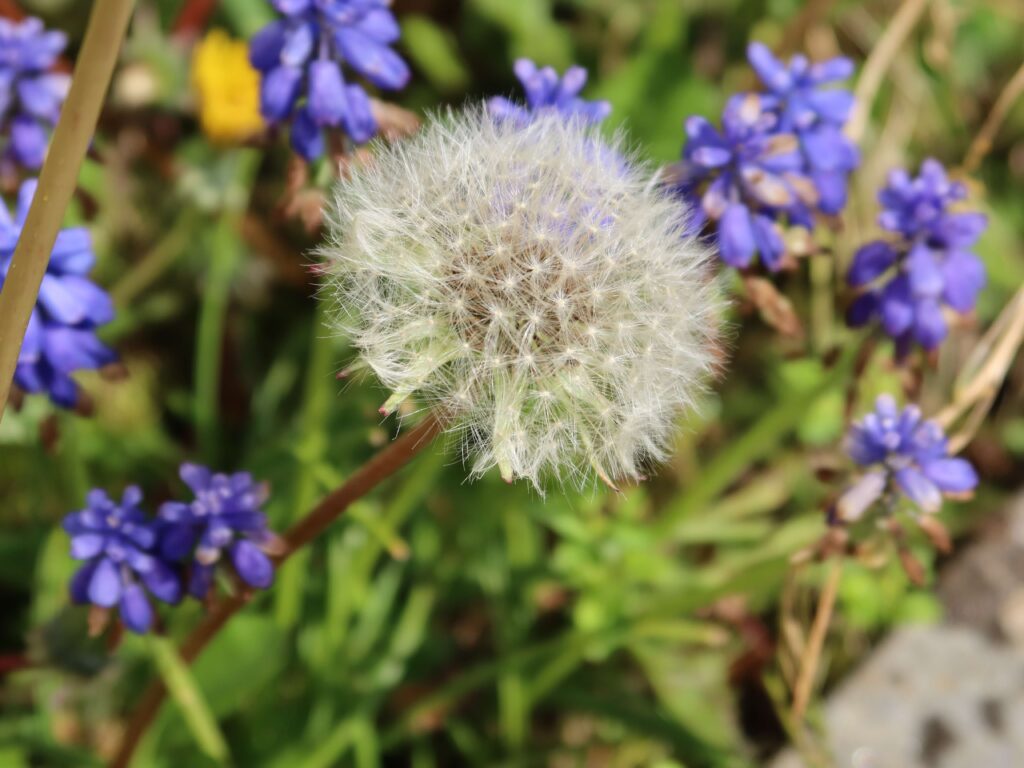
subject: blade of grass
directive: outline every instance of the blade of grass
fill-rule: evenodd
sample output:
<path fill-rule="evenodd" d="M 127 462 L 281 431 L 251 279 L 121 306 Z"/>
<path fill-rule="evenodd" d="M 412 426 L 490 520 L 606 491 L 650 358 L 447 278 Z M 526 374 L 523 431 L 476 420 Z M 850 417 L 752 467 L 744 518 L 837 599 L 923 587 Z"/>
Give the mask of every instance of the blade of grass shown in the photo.
<path fill-rule="evenodd" d="M 152 636 L 146 640 L 154 661 L 167 689 L 178 706 L 186 726 L 202 751 L 217 762 L 223 764 L 229 762 L 230 756 L 227 744 L 189 668 L 177 652 L 172 641 L 165 637 Z"/>
<path fill-rule="evenodd" d="M 298 520 L 317 498 L 318 486 L 315 470 L 320 463 L 327 447 L 326 425 L 333 380 L 331 376 L 333 349 L 322 339 L 327 319 L 327 302 L 318 302 L 312 321 L 309 356 L 306 368 L 306 380 L 299 434 L 303 435 L 300 445 L 296 447 L 296 478 L 293 492 L 291 521 Z M 290 628 L 296 625 L 300 616 L 309 556 L 308 550 L 302 550 L 280 569 L 274 596 L 274 616 L 280 626 Z"/>
<path fill-rule="evenodd" d="M 695 482 L 681 494 L 677 501 L 668 507 L 655 525 L 656 534 L 660 537 L 666 535 L 672 536 L 685 519 L 712 502 L 746 470 L 769 453 L 776 450 L 784 438 L 796 429 L 802 419 L 806 416 L 808 405 L 846 379 L 853 365 L 860 345 L 851 340 L 845 347 L 842 357 L 817 385 L 808 390 L 800 389 L 791 390 L 782 401 L 772 405 L 758 421 L 721 451 L 700 471 Z"/>
<path fill-rule="evenodd" d="M 299 768 L 329 768 L 340 763 L 341 759 L 352 746 L 355 735 L 356 721 L 352 718 L 347 718 L 336 727 L 304 761 L 299 764 Z"/>
<path fill-rule="evenodd" d="M 330 649 L 340 654 L 348 638 L 351 617 L 360 607 L 369 589 L 370 577 L 384 550 L 395 558 L 395 552 L 388 548 L 389 543 L 403 542 L 398 531 L 433 487 L 445 460 L 444 453 L 436 452 L 423 455 L 393 496 L 385 503 L 381 512 L 374 515 L 380 536 L 371 535 L 369 540 L 352 536 L 355 531 L 348 531 L 349 536 L 340 540 L 328 562 L 333 564 L 326 597 L 330 622 Z"/>
<path fill-rule="evenodd" d="M 252 184 L 261 159 L 259 153 L 251 150 L 239 150 L 234 156 L 234 176 L 225 195 L 226 200 L 238 200 L 220 213 L 220 218 L 211 235 L 208 271 L 202 293 L 195 351 L 195 383 L 194 418 L 204 459 L 209 465 L 219 465 L 221 431 L 218 417 L 223 343 L 232 283 L 242 259 L 242 247 L 238 232 L 241 212 L 246 207 Z M 232 195 L 230 190 L 237 190 L 242 194 Z"/>
<path fill-rule="evenodd" d="M 356 718 L 353 722 L 353 743 L 356 768 L 380 768 L 381 763 L 380 756 L 380 744 L 374 723 L 367 716 L 363 715 Z"/>
<path fill-rule="evenodd" d="M 240 260 L 239 244 L 230 219 L 224 216 L 216 227 L 210 239 L 210 263 L 202 293 L 195 349 L 194 377 L 194 421 L 205 463 L 215 466 L 219 465 L 221 432 L 218 418 L 224 331 L 226 322 L 232 282 Z"/>
<path fill-rule="evenodd" d="M 437 689 L 423 697 L 404 712 L 400 720 L 382 733 L 380 740 L 383 749 L 387 750 L 415 736 L 422 720 L 430 717 L 433 712 L 446 710 L 467 694 L 495 680 L 502 674 L 512 670 L 521 670 L 532 664 L 543 661 L 555 654 L 595 642 L 621 644 L 629 637 L 630 625 L 620 625 L 591 632 L 568 631 L 537 643 L 519 648 L 498 659 L 480 663 L 469 668 L 449 680 Z"/>
<path fill-rule="evenodd" d="M 198 225 L 199 216 L 194 208 L 185 207 L 163 236 L 144 256 L 133 264 L 110 289 L 110 296 L 119 308 L 130 305 L 135 299 L 158 280 L 191 243 Z"/>

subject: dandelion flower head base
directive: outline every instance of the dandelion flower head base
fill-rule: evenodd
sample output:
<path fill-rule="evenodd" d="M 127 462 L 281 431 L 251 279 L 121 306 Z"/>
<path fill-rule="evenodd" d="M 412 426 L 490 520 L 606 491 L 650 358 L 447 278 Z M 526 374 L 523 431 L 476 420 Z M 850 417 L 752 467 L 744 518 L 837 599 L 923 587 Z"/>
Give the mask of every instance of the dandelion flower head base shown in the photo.
<path fill-rule="evenodd" d="M 339 186 L 330 220 L 332 239 L 323 249 L 330 281 L 326 297 L 336 304 L 335 327 L 353 340 L 362 360 L 393 393 L 383 408 L 389 413 L 414 392 L 461 434 L 477 475 L 496 465 L 505 479 L 527 478 L 540 488 L 540 478 L 549 474 L 580 483 L 594 473 L 607 478 L 639 477 L 646 463 L 664 458 L 678 412 L 692 405 L 713 362 L 718 295 L 707 273 L 708 252 L 685 234 L 676 200 L 650 183 L 649 171 L 632 163 L 618 144 L 609 147 L 586 122 L 547 114 L 526 125 L 491 118 L 482 108 L 434 119 L 416 138 L 383 149 L 376 161 Z"/>

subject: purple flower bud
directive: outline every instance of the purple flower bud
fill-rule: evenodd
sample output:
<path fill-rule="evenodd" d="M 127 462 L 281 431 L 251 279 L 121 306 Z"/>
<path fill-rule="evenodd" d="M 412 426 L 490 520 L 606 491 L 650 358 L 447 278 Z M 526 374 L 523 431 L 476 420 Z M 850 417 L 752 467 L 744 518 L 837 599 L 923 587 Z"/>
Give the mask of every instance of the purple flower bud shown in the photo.
<path fill-rule="evenodd" d="M 501 97 L 492 98 L 488 103 L 490 114 L 499 119 L 510 119 L 525 126 L 535 115 L 545 112 L 554 111 L 568 118 L 579 118 L 591 124 L 601 123 L 611 112 L 611 105 L 605 101 L 586 101 L 579 96 L 587 81 L 587 73 L 584 68 L 577 66 L 570 67 L 561 78 L 552 67 L 539 68 L 531 60 L 523 58 L 515 62 L 514 71 L 524 90 L 526 97 L 526 107 Z"/>
<path fill-rule="evenodd" d="M 261 93 L 261 110 L 265 118 L 269 121 L 279 121 L 288 117 L 291 113 L 295 102 L 298 97 L 303 74 L 302 70 L 292 66 L 279 66 L 264 75 Z"/>
<path fill-rule="evenodd" d="M 153 617 L 153 610 L 142 587 L 137 584 L 129 584 L 125 588 L 120 601 L 120 613 L 126 627 L 137 634 L 145 634 L 152 625 Z"/>
<path fill-rule="evenodd" d="M 39 19 L 31 18 L 18 22 L 0 17 L 0 138 L 0 158 L 17 163 L 27 169 L 34 170 L 40 167 L 45 156 L 50 130 L 56 121 L 68 90 L 70 79 L 66 74 L 49 72 L 66 45 L 66 37 L 60 32 L 47 32 Z"/>
<path fill-rule="evenodd" d="M 284 48 L 287 25 L 284 20 L 277 20 L 267 25 L 253 36 L 249 43 L 249 55 L 250 63 L 258 70 L 265 72 L 275 68 L 279 63 Z"/>
<path fill-rule="evenodd" d="M 893 248 L 883 241 L 874 241 L 862 247 L 854 254 L 853 261 L 846 278 L 850 285 L 858 287 L 866 285 L 872 282 L 891 268 L 897 260 L 897 254 Z"/>
<path fill-rule="evenodd" d="M 296 116 L 292 126 L 290 141 L 292 148 L 302 157 L 308 161 L 312 161 L 324 153 L 324 143 L 322 130 L 310 114 L 308 109 L 301 109 Z"/>
<path fill-rule="evenodd" d="M 377 121 L 373 114 L 371 103 L 366 91 L 358 85 L 347 85 L 346 90 L 346 98 L 347 108 L 343 117 L 343 126 L 350 137 L 357 142 L 366 142 L 377 132 Z"/>
<path fill-rule="evenodd" d="M 750 265 L 755 249 L 755 244 L 752 221 L 749 210 L 743 204 L 735 203 L 728 207 L 722 216 L 718 228 L 718 244 L 723 261 L 733 267 L 742 268 Z"/>
<path fill-rule="evenodd" d="M 78 400 L 78 388 L 69 375 L 75 371 L 98 369 L 114 361 L 117 357 L 96 335 L 97 329 L 114 318 L 114 307 L 109 295 L 86 276 L 95 260 L 88 232 L 80 227 L 59 232 L 41 284 L 36 305 L 31 315 L 19 356 L 15 376 L 16 385 L 27 393 L 46 393 L 55 404 L 72 408 Z M 11 216 L 7 208 L 0 203 L 0 286 L 6 277 L 21 230 L 35 191 L 35 180 L 29 180 L 20 187 L 15 215 Z"/>
<path fill-rule="evenodd" d="M 274 571 L 273 565 L 267 555 L 249 540 L 242 539 L 231 545 L 231 559 L 236 571 L 241 579 L 251 587 L 263 589 L 268 588 L 272 582 Z"/>
<path fill-rule="evenodd" d="M 344 60 L 354 69 L 365 77 L 372 83 L 384 89 L 397 90 L 404 88 L 408 81 L 410 74 L 408 67 L 402 59 L 389 48 L 368 36 L 360 30 L 352 28 L 339 28 L 335 34 L 335 39 Z"/>
<path fill-rule="evenodd" d="M 318 126 L 335 126 L 340 123 L 346 111 L 346 99 L 345 86 L 340 67 L 334 61 L 320 60 L 312 63 L 309 68 L 309 87 L 308 110 L 310 116 Z"/>

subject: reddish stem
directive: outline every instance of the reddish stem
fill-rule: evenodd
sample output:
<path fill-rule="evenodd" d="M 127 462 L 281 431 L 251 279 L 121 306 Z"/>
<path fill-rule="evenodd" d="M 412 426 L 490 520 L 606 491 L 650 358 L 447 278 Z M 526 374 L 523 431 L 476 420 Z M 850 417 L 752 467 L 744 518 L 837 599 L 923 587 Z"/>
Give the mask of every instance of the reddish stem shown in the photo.
<path fill-rule="evenodd" d="M 307 515 L 290 528 L 283 536 L 284 550 L 275 560 L 279 566 L 299 549 L 322 533 L 355 501 L 368 493 L 406 464 L 441 431 L 441 423 L 431 414 L 426 420 L 376 454 L 342 485 L 327 496 Z M 182 643 L 179 652 L 186 664 L 191 664 L 226 624 L 250 600 L 250 594 L 240 590 L 232 595 L 226 596 L 215 602 L 201 622 Z M 119 750 L 111 764 L 115 768 L 127 768 L 134 752 L 149 726 L 155 718 L 166 696 L 166 689 L 160 679 L 154 679 L 138 704 L 127 727 Z"/>
<path fill-rule="evenodd" d="M 26 14 L 14 0 L 0 0 L 0 16 L 8 18 L 15 21 L 19 21 L 26 18 Z"/>
<path fill-rule="evenodd" d="M 173 35 L 188 35 L 200 33 L 206 26 L 216 7 L 216 0 L 187 0 L 184 6 L 173 24 L 172 31 Z"/>
<path fill-rule="evenodd" d="M 15 653 L 0 656 L 0 677 L 21 669 L 33 666 L 32 662 L 29 659 L 24 653 Z"/>

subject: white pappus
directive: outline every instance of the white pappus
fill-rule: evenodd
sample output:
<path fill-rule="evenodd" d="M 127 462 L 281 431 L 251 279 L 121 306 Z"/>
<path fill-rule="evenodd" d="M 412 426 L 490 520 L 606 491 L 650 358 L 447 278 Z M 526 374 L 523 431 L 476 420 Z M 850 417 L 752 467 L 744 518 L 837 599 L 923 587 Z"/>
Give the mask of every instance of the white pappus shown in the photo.
<path fill-rule="evenodd" d="M 608 482 L 642 476 L 646 465 L 666 458 L 679 414 L 694 404 L 716 362 L 721 296 L 710 273 L 710 250 L 686 233 L 683 204 L 653 182 L 651 170 L 629 158 L 620 139 L 607 144 L 596 129 L 554 114 L 540 116 L 527 126 L 497 120 L 478 108 L 434 116 L 413 138 L 379 148 L 378 156 L 338 185 L 328 214 L 329 238 L 320 251 L 328 279 L 322 297 L 333 304 L 333 328 L 351 339 L 361 360 L 392 393 L 381 410 L 389 414 L 413 394 L 461 436 L 475 476 L 496 465 L 504 479 L 528 478 L 539 490 L 548 476 L 581 484 L 594 474 Z"/>

